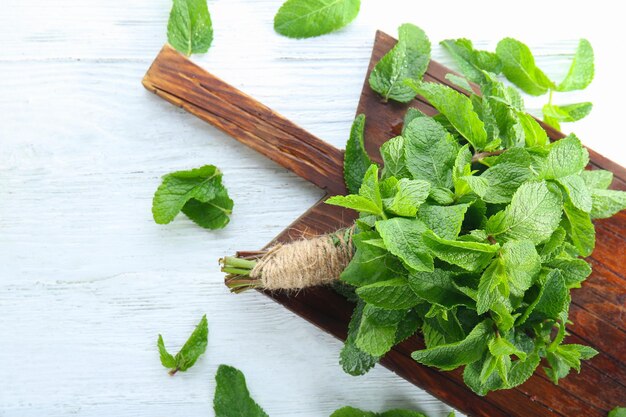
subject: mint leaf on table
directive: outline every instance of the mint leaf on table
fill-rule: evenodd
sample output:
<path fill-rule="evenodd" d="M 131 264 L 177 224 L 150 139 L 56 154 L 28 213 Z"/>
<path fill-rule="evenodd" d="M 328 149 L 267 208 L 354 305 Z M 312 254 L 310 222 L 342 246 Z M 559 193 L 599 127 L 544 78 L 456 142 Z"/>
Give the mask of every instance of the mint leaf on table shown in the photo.
<path fill-rule="evenodd" d="M 540 176 L 547 179 L 556 179 L 568 176 L 574 174 L 579 174 L 589 162 L 589 156 L 587 151 L 582 145 L 580 141 L 575 135 L 571 134 L 564 138 L 554 142 L 549 145 L 549 152 L 543 165 Z"/>
<path fill-rule="evenodd" d="M 287 0 L 278 11 L 274 18 L 274 28 L 276 32 L 287 37 L 294 38 L 308 38 L 323 35 L 337 30 L 349 24 L 358 14 L 360 7 L 360 0 Z"/>
<path fill-rule="evenodd" d="M 344 178 L 348 191 L 353 194 L 357 194 L 361 185 L 363 177 L 370 166 L 372 162 L 367 153 L 364 146 L 364 137 L 365 115 L 359 114 L 355 119 L 352 125 L 350 136 L 347 142 L 344 157 Z"/>
<path fill-rule="evenodd" d="M 184 345 L 176 355 L 172 355 L 166 350 L 162 336 L 159 334 L 157 345 L 160 355 L 161 362 L 163 366 L 170 369 L 170 375 L 174 375 L 178 371 L 185 371 L 192 367 L 199 357 L 206 351 L 208 334 L 208 324 L 205 314 Z"/>
<path fill-rule="evenodd" d="M 427 417 L 421 413 L 416 411 L 399 409 L 394 409 L 379 413 L 361 410 L 350 406 L 346 406 L 339 409 L 332 413 L 329 417 Z"/>
<path fill-rule="evenodd" d="M 582 119 L 588 115 L 591 111 L 593 106 L 591 102 L 582 102 L 573 104 L 563 105 L 545 104 L 542 110 L 544 117 L 557 122 L 574 122 Z"/>
<path fill-rule="evenodd" d="M 445 117 L 464 138 L 468 140 L 475 150 L 482 150 L 487 143 L 487 135 L 483 121 L 478 116 L 474 109 L 472 102 L 468 97 L 445 85 L 436 83 L 423 83 L 407 82 L 416 92 L 422 96 Z"/>
<path fill-rule="evenodd" d="M 214 405 L 215 417 L 269 417 L 262 408 L 251 398 L 243 373 L 237 369 L 233 367 L 225 365 L 220 365 L 216 374 L 216 388 L 214 396 Z"/>
<path fill-rule="evenodd" d="M 204 228 L 217 229 L 225 227 L 228 223 L 233 206 L 233 202 L 229 197 L 226 189 L 222 183 L 222 174 L 214 165 L 207 165 L 200 168 L 184 171 L 178 171 L 165 175 L 161 184 L 155 193 L 153 200 L 152 211 L 154 219 L 158 224 L 166 224 L 171 222 L 180 211 L 184 213 L 193 221 Z"/>
<path fill-rule="evenodd" d="M 396 341 L 396 335 L 398 327 L 407 312 L 399 310 L 388 310 L 379 308 L 372 305 L 365 304 L 361 321 L 355 343 L 357 348 L 368 354 L 376 357 L 380 357 L 389 351 Z"/>
<path fill-rule="evenodd" d="M 592 219 L 599 219 L 608 218 L 614 215 L 620 211 L 626 209 L 626 192 L 615 190 L 607 190 L 597 189 L 592 191 L 592 208 L 590 214 Z"/>
<path fill-rule="evenodd" d="M 554 87 L 554 83 L 536 66 L 534 58 L 529 48 L 521 42 L 511 38 L 505 38 L 500 41 L 496 48 L 496 53 L 502 64 L 502 70 L 507 79 L 516 85 L 525 92 L 535 96 L 544 94 L 550 89 Z"/>
<path fill-rule="evenodd" d="M 594 75 L 594 53 L 591 44 L 585 39 L 580 39 L 575 55 L 566 78 L 556 87 L 556 91 L 566 91 L 581 90 L 587 87 L 592 82 Z"/>
<path fill-rule="evenodd" d="M 548 352 L 546 358 L 550 368 L 544 366 L 544 370 L 549 378 L 556 384 L 558 384 L 558 380 L 568 375 L 572 367 L 578 372 L 580 372 L 581 360 L 590 359 L 599 353 L 594 349 L 590 347 L 576 344 L 566 344 L 555 347 L 557 348 L 554 351 Z"/>
<path fill-rule="evenodd" d="M 415 92 L 405 84 L 405 80 L 420 81 L 428 66 L 430 60 L 431 46 L 429 39 L 421 29 L 411 24 L 402 24 L 398 30 L 398 43 L 376 64 L 369 77 L 369 84 L 371 88 L 382 96 L 385 101 L 390 99 L 405 103 L 411 101 L 415 96 Z"/>
<path fill-rule="evenodd" d="M 472 42 L 467 39 L 462 38 L 460 39 L 450 39 L 439 42 L 451 55 L 454 59 L 462 72 L 469 80 L 480 84 L 484 79 L 483 70 L 496 74 L 501 72 L 502 65 L 497 55 L 493 53 L 474 49 Z"/>
<path fill-rule="evenodd" d="M 173 0 L 173 5 L 170 14 L 168 24 L 168 42 L 176 49 L 180 52 L 188 56 L 195 53 L 205 53 L 209 48 L 213 39 L 213 31 L 211 18 L 208 9 L 206 0 Z"/>
<path fill-rule="evenodd" d="M 607 417 L 626 417 L 626 407 L 617 407 L 615 408 L 609 412 Z"/>

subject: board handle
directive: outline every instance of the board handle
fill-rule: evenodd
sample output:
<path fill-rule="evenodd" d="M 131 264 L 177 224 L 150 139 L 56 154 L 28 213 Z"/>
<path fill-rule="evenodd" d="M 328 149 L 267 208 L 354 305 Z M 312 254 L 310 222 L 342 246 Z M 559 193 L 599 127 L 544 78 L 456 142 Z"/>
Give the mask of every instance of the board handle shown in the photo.
<path fill-rule="evenodd" d="M 223 131 L 242 143 L 262 154 L 333 195 L 346 193 L 343 177 L 343 151 L 336 148 L 304 130 L 273 110 L 198 66 L 170 46 L 166 44 L 155 59 L 142 81 L 145 88 L 172 103 L 182 108 Z"/>

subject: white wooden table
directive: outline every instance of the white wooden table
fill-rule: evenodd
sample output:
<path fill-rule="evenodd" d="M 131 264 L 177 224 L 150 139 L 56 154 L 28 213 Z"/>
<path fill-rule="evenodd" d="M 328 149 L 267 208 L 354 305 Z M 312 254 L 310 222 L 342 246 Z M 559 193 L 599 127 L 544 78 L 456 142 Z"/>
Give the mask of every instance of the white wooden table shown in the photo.
<path fill-rule="evenodd" d="M 239 249 L 259 249 L 321 196 L 321 191 L 207 125 L 144 90 L 139 81 L 164 42 L 170 0 L 2 0 L 0 11 L 0 230 L 0 416 L 211 416 L 215 368 L 225 362 L 243 370 L 253 395 L 271 416 L 327 416 L 335 409 L 348 404 L 372 410 L 400 407 L 415 407 L 435 416 L 444 416 L 450 408 L 381 367 L 358 379 L 344 374 L 337 363 L 341 343 L 254 291 L 234 297 L 225 289 L 216 259 Z M 596 50 L 597 78 L 588 91 L 557 98 L 557 102 L 594 100 L 593 115 L 574 126 L 585 144 L 625 165 L 624 139 L 614 132 L 624 116 L 619 98 L 624 97 L 622 40 L 626 34 L 619 11 L 574 1 L 512 3 L 451 1 L 445 3 L 364 0 L 358 20 L 337 34 L 298 42 L 274 34 L 271 20 L 281 0 L 209 0 L 216 36 L 209 54 L 193 57 L 196 62 L 336 146 L 343 146 L 352 121 L 376 28 L 395 34 L 397 25 L 408 20 L 424 28 L 435 44 L 441 39 L 464 36 L 476 40 L 479 47 L 491 48 L 506 34 L 527 41 L 539 56 L 538 62 L 551 76 L 563 77 L 579 36 L 589 37 Z M 210 164 L 219 165 L 236 206 L 230 226 L 219 232 L 204 231 L 182 217 L 167 226 L 156 225 L 151 218 L 151 199 L 163 173 Z M 188 372 L 169 377 L 159 362 L 155 343 L 159 331 L 173 351 L 180 346 L 204 312 L 210 321 L 208 353 Z M 438 45 L 434 47 L 434 58 L 451 63 Z M 529 107 L 540 108 L 543 98 L 528 100 Z"/>

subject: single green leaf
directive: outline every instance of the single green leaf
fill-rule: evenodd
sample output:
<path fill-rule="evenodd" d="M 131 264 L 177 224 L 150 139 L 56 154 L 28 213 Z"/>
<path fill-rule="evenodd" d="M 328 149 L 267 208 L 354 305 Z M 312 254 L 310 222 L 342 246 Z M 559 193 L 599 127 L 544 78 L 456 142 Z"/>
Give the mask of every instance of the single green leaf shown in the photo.
<path fill-rule="evenodd" d="M 590 213 L 592 219 L 597 219 L 608 218 L 625 209 L 626 209 L 626 192 L 617 190 L 607 190 L 597 189 L 592 192 L 592 208 Z"/>
<path fill-rule="evenodd" d="M 549 238 L 558 226 L 561 218 L 561 195 L 549 189 L 546 183 L 542 182 L 529 182 L 522 184 L 514 194 L 510 205 L 503 211 L 497 213 L 488 219 L 486 229 L 487 233 L 494 236 L 497 240 L 514 240 L 529 239 L 535 244 L 541 243 Z"/>
<path fill-rule="evenodd" d="M 376 413 L 362 410 L 348 406 L 346 406 L 334 411 L 329 417 L 378 417 L 378 414 Z"/>
<path fill-rule="evenodd" d="M 589 214 L 577 208 L 571 202 L 566 201 L 563 206 L 565 216 L 567 220 L 566 225 L 566 229 L 573 243 L 582 256 L 589 256 L 592 252 L 595 246 L 595 228 L 592 222 Z"/>
<path fill-rule="evenodd" d="M 391 349 L 395 343 L 398 326 L 403 317 L 406 312 L 399 310 L 384 310 L 371 305 L 366 304 L 364 308 L 362 317 L 356 340 L 356 346 L 363 351 L 372 356 L 379 357 L 383 355 Z"/>
<path fill-rule="evenodd" d="M 515 355 L 523 361 L 527 356 L 525 352 L 521 350 L 509 341 L 502 337 L 498 337 L 491 339 L 488 345 L 488 349 L 493 356 L 508 356 Z"/>
<path fill-rule="evenodd" d="M 203 227 L 212 229 L 224 227 L 228 222 L 228 215 L 232 212 L 233 203 L 221 182 L 222 174 L 214 165 L 207 165 L 200 168 L 184 171 L 178 171 L 165 175 L 153 198 L 152 211 L 155 222 L 159 224 L 166 224 L 172 221 L 181 210 L 192 220 Z"/>
<path fill-rule="evenodd" d="M 453 370 L 460 366 L 469 364 L 480 359 L 487 348 L 489 340 L 493 333 L 491 320 L 485 320 L 478 324 L 468 335 L 464 340 L 450 344 L 437 346 L 433 348 L 416 351 L 411 354 L 412 358 L 418 362 L 428 366 L 433 366 L 443 370 Z"/>
<path fill-rule="evenodd" d="M 471 100 L 466 96 L 445 85 L 437 83 L 414 83 L 409 83 L 415 91 L 422 96 L 445 117 L 464 138 L 477 150 L 482 150 L 487 143 L 487 135 L 484 124 L 475 111 Z"/>
<path fill-rule="evenodd" d="M 211 19 L 208 9 L 206 0 L 173 0 L 173 4 L 169 17 L 167 33 L 169 43 L 180 52 L 188 56 L 195 53 L 205 53 L 209 48 L 213 39 L 213 31 Z"/>
<path fill-rule="evenodd" d="M 367 198 L 360 195 L 352 195 L 342 196 L 339 195 L 328 198 L 325 202 L 327 204 L 334 205 L 351 209 L 364 213 L 372 214 L 378 216 L 382 216 L 383 211 L 382 206 L 382 199 L 380 206 Z"/>
<path fill-rule="evenodd" d="M 577 258 L 564 258 L 558 257 L 551 260 L 547 265 L 552 268 L 558 269 L 564 279 L 565 285 L 569 288 L 576 288 L 580 287 L 580 283 L 586 279 L 592 273 L 592 268 L 585 260 Z"/>
<path fill-rule="evenodd" d="M 574 57 L 568 73 L 564 80 L 556 88 L 557 91 L 569 91 L 585 89 L 592 81 L 594 76 L 594 53 L 590 42 L 585 39 L 581 39 L 579 43 Z"/>
<path fill-rule="evenodd" d="M 417 118 L 426 118 L 430 117 L 428 116 L 420 110 L 416 108 L 412 107 L 409 107 L 406 112 L 403 121 L 403 123 L 401 135 L 404 136 L 407 128 L 411 121 Z"/>
<path fill-rule="evenodd" d="M 562 275 L 559 271 L 553 270 L 546 275 L 542 290 L 539 295 L 538 300 L 534 307 L 533 312 L 536 313 L 541 313 L 542 317 L 556 319 L 562 312 L 568 308 L 569 302 L 569 293 Z"/>
<path fill-rule="evenodd" d="M 429 198 L 433 200 L 436 203 L 442 205 L 449 205 L 454 203 L 455 199 L 455 195 L 450 189 L 441 187 L 431 187 L 429 194 Z"/>
<path fill-rule="evenodd" d="M 353 237 L 353 243 L 356 248 L 355 254 L 346 268 L 341 274 L 340 279 L 349 284 L 356 286 L 360 286 L 391 279 L 403 275 L 405 271 L 400 261 L 385 249 L 367 242 L 373 239 L 379 239 L 380 235 L 374 231 L 357 233 Z"/>
<path fill-rule="evenodd" d="M 397 136 L 387 141 L 380 147 L 380 151 L 384 164 L 382 172 L 382 178 L 385 179 L 390 177 L 394 177 L 399 179 L 406 178 L 410 178 L 410 174 L 406 166 L 404 143 L 404 138 L 401 136 Z"/>
<path fill-rule="evenodd" d="M 398 43 L 376 64 L 369 77 L 369 86 L 386 100 L 390 99 L 401 102 L 410 102 L 415 96 L 415 92 L 403 82 L 407 80 L 420 81 L 428 66 L 430 59 L 431 46 L 427 36 L 420 28 L 411 24 L 403 24 L 398 28 L 399 38 Z"/>
<path fill-rule="evenodd" d="M 427 205 L 422 205 L 419 210 L 418 217 L 426 226 L 439 236 L 445 239 L 456 239 L 459 235 L 464 218 L 470 204 L 459 204 L 449 206 Z"/>
<path fill-rule="evenodd" d="M 587 213 L 591 212 L 592 206 L 592 195 L 586 184 L 581 176 L 577 174 L 573 174 L 565 177 L 559 178 L 557 181 L 563 188 L 572 204 L 579 209 Z"/>
<path fill-rule="evenodd" d="M 160 354 L 162 365 L 171 369 L 169 373 L 173 374 L 179 371 L 185 371 L 192 367 L 199 357 L 206 351 L 208 335 L 208 324 L 205 314 L 201 320 L 178 353 L 174 356 L 168 353 L 165 348 L 162 336 L 160 334 L 157 343 Z"/>
<path fill-rule="evenodd" d="M 390 219 L 376 222 L 376 229 L 380 234 L 388 250 L 402 260 L 406 266 L 416 271 L 424 271 L 429 272 L 433 271 L 433 260 L 428 252 L 428 248 L 423 243 L 422 236 L 427 229 L 423 222 L 417 219 L 408 219 L 398 217 Z"/>
<path fill-rule="evenodd" d="M 466 77 L 458 76 L 452 73 L 449 73 L 445 75 L 446 80 L 450 81 L 451 83 L 457 87 L 461 88 L 465 92 L 470 94 L 474 92 L 473 91 L 472 87 Z"/>
<path fill-rule="evenodd" d="M 356 340 L 362 319 L 363 309 L 365 304 L 362 300 L 358 300 L 348 327 L 348 334 L 343 348 L 340 353 L 340 363 L 344 371 L 350 375 L 356 376 L 366 374 L 377 362 L 379 357 L 375 357 L 363 351 L 356 346 Z"/>
<path fill-rule="evenodd" d="M 580 372 L 581 360 L 589 359 L 595 356 L 598 352 L 594 349 L 590 347 L 576 344 L 559 345 L 554 352 L 548 352 L 546 358 L 551 368 L 544 368 L 545 372 L 555 384 L 558 384 L 558 380 L 566 376 L 572 367 L 578 372 Z"/>
<path fill-rule="evenodd" d="M 411 121 L 405 130 L 405 155 L 407 167 L 414 179 L 419 179 L 431 182 L 431 188 L 438 187 L 448 188 L 452 186 L 452 171 L 458 150 L 457 141 L 438 123 L 430 118 L 418 118 Z"/>
<path fill-rule="evenodd" d="M 500 163 L 489 168 L 478 177 L 471 176 L 464 178 L 473 192 L 480 196 L 485 202 L 495 204 L 509 203 L 515 192 L 521 185 L 530 179 L 533 175 L 529 167 L 513 163 Z"/>
<path fill-rule="evenodd" d="M 583 102 L 565 105 L 545 104 L 542 111 L 545 117 L 558 122 L 574 122 L 582 119 L 588 115 L 591 111 L 593 106 L 591 102 Z"/>
<path fill-rule="evenodd" d="M 225 365 L 220 365 L 216 374 L 216 387 L 214 397 L 214 407 L 215 417 L 269 417 L 259 405 L 251 398 L 243 373 L 237 369 L 233 367 Z"/>
<path fill-rule="evenodd" d="M 558 227 L 549 239 L 542 246 L 539 252 L 542 262 L 546 262 L 551 260 L 558 254 L 561 247 L 565 239 L 566 235 L 566 231 L 562 227 Z"/>
<path fill-rule="evenodd" d="M 439 42 L 452 56 L 459 66 L 462 73 L 472 81 L 478 83 L 482 83 L 484 79 L 483 70 L 496 74 L 500 73 L 502 65 L 496 54 L 485 51 L 481 51 L 474 49 L 472 42 L 467 39 L 450 39 Z"/>
<path fill-rule="evenodd" d="M 348 139 L 344 156 L 344 178 L 348 191 L 353 194 L 357 194 L 361 186 L 364 175 L 372 163 L 365 149 L 364 140 L 365 115 L 359 114 L 355 119 L 352 125 L 349 139 Z"/>
<path fill-rule="evenodd" d="M 408 281 L 410 288 L 419 298 L 427 301 L 428 303 L 437 305 L 443 308 L 450 309 L 459 306 L 473 306 L 472 300 L 457 290 L 454 281 L 454 274 L 449 271 L 437 268 L 432 272 L 414 272 L 410 274 Z"/>
<path fill-rule="evenodd" d="M 554 142 L 549 147 L 549 152 L 546 158 L 541 174 L 541 178 L 552 179 L 556 179 L 575 174 L 579 174 L 589 162 L 589 156 L 587 151 L 582 145 L 580 141 L 575 135 L 571 134 L 565 138 Z"/>
<path fill-rule="evenodd" d="M 386 281 L 378 282 L 357 288 L 356 293 L 367 303 L 377 307 L 392 310 L 405 310 L 413 307 L 421 302 L 421 301 L 410 288 L 406 279 L 402 278 L 397 278 Z"/>
<path fill-rule="evenodd" d="M 526 93 L 537 96 L 545 94 L 550 88 L 554 88 L 553 82 L 536 66 L 534 58 L 529 48 L 524 44 L 512 38 L 505 38 L 500 41 L 496 48 L 496 53 L 503 65 L 502 70 L 508 80 L 515 84 Z"/>
<path fill-rule="evenodd" d="M 390 204 L 385 208 L 389 211 L 399 216 L 410 217 L 415 217 L 417 213 L 418 209 L 427 198 L 430 190 L 430 185 L 427 181 L 421 180 L 412 180 L 404 178 L 397 183 L 396 187 L 397 191 L 395 195 L 391 200 Z"/>
<path fill-rule="evenodd" d="M 444 261 L 462 268 L 469 271 L 478 271 L 483 269 L 489 262 L 499 248 L 498 244 L 493 245 L 484 243 L 443 239 L 436 235 L 432 231 L 428 231 L 422 235 L 424 242 L 434 256 Z"/>
<path fill-rule="evenodd" d="M 611 184 L 613 180 L 613 173 L 609 171 L 597 169 L 592 170 L 585 170 L 580 173 L 580 175 L 585 182 L 585 183 L 590 190 L 603 189 L 607 189 Z"/>
<path fill-rule="evenodd" d="M 615 407 L 614 409 L 610 411 L 607 417 L 626 417 L 626 407 Z"/>
<path fill-rule="evenodd" d="M 546 132 L 541 126 L 533 117 L 526 113 L 522 112 L 518 112 L 517 115 L 522 127 L 523 127 L 525 143 L 527 147 L 534 147 L 532 146 L 544 147 L 548 145 L 549 141 L 548 137 Z"/>
<path fill-rule="evenodd" d="M 284 36 L 292 38 L 308 38 L 323 35 L 337 30 L 345 26 L 355 19 L 358 14 L 360 7 L 360 0 L 287 0 L 278 11 L 274 18 L 274 28 L 276 32 Z"/>

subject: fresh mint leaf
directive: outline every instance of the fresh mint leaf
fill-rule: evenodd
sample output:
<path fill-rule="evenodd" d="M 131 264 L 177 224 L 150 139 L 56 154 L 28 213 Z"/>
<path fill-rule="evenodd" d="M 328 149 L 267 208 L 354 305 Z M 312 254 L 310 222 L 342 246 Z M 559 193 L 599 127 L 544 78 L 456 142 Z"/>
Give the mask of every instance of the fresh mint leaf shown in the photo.
<path fill-rule="evenodd" d="M 489 340 L 493 333 L 491 320 L 486 320 L 481 322 L 461 341 L 449 344 L 437 346 L 432 348 L 416 351 L 411 354 L 412 358 L 418 362 L 428 366 L 433 366 L 445 371 L 455 369 L 460 366 L 469 364 L 480 359 L 487 348 Z"/>
<path fill-rule="evenodd" d="M 581 360 L 590 359 L 599 353 L 594 349 L 590 347 L 576 344 L 559 345 L 554 352 L 548 352 L 546 357 L 550 368 L 544 368 L 544 370 L 548 376 L 556 384 L 558 384 L 558 380 L 566 376 L 572 367 L 578 372 L 580 372 Z"/>
<path fill-rule="evenodd" d="M 433 271 L 433 260 L 428 252 L 428 248 L 423 243 L 422 236 L 427 229 L 426 225 L 421 221 L 417 219 L 408 219 L 398 217 L 390 219 L 376 222 L 376 229 L 380 234 L 388 250 L 402 260 L 406 266 L 412 270 L 429 272 Z"/>
<path fill-rule="evenodd" d="M 536 120 L 531 116 L 523 112 L 518 112 L 517 114 L 520 123 L 523 129 L 525 142 L 526 147 L 544 147 L 549 144 L 549 140 L 546 132 Z"/>
<path fill-rule="evenodd" d="M 379 357 L 388 352 L 395 343 L 398 326 L 405 314 L 405 311 L 395 310 L 386 310 L 370 305 L 365 304 L 362 317 L 356 340 L 356 346 L 363 351 L 372 356 Z"/>
<path fill-rule="evenodd" d="M 567 288 L 579 288 L 581 283 L 591 274 L 592 270 L 590 265 L 585 260 L 577 258 L 569 258 L 557 257 L 549 262 L 547 265 L 552 268 L 558 269 L 561 273 Z"/>
<path fill-rule="evenodd" d="M 595 246 L 595 229 L 589 214 L 575 207 L 570 201 L 566 201 L 563 206 L 566 219 L 565 228 L 575 247 L 582 256 L 590 256 Z"/>
<path fill-rule="evenodd" d="M 356 248 L 355 254 L 346 268 L 341 274 L 340 279 L 349 284 L 356 286 L 361 286 L 402 276 L 405 272 L 400 261 L 385 249 L 367 242 L 369 242 L 374 239 L 380 239 L 380 235 L 376 232 L 372 231 L 358 233 L 353 236 L 353 243 Z"/>
<path fill-rule="evenodd" d="M 556 179 L 575 174 L 579 174 L 589 162 L 589 156 L 587 151 L 582 145 L 580 141 L 575 135 L 571 134 L 565 138 L 551 143 L 549 147 L 549 152 L 545 161 L 541 174 L 542 178 L 551 179 Z"/>
<path fill-rule="evenodd" d="M 205 351 L 208 343 L 208 324 L 205 314 L 199 323 L 179 352 L 174 356 L 168 353 L 164 345 L 163 337 L 159 334 L 157 345 L 160 355 L 161 362 L 163 366 L 170 369 L 170 375 L 174 375 L 177 371 L 187 371 Z"/>
<path fill-rule="evenodd" d="M 557 181 L 563 188 L 569 198 L 569 201 L 576 207 L 584 212 L 589 213 L 592 208 L 592 197 L 591 193 L 583 179 L 580 175 L 574 174 L 557 179 Z"/>
<path fill-rule="evenodd" d="M 176 49 L 180 52 L 188 56 L 192 54 L 206 52 L 209 48 L 213 39 L 213 31 L 211 18 L 208 9 L 206 0 L 173 0 L 173 4 L 170 14 L 168 24 L 168 42 Z"/>
<path fill-rule="evenodd" d="M 453 240 L 440 238 L 431 231 L 427 231 L 422 236 L 424 242 L 434 256 L 446 262 L 460 267 L 468 271 L 474 272 L 482 269 L 487 265 L 499 248 L 499 245 L 495 245 L 468 241 Z"/>
<path fill-rule="evenodd" d="M 406 166 L 405 151 L 404 145 L 405 141 L 402 136 L 397 136 L 387 141 L 380 147 L 380 151 L 384 164 L 382 172 L 382 178 L 385 179 L 390 177 L 394 177 L 398 179 L 407 178 L 411 176 Z"/>
<path fill-rule="evenodd" d="M 419 412 L 410 410 L 394 409 L 379 413 L 370 412 L 351 407 L 347 406 L 349 407 L 344 407 L 335 411 L 330 417 L 426 417 L 425 415 Z"/>
<path fill-rule="evenodd" d="M 459 306 L 473 306 L 473 301 L 457 290 L 454 281 L 454 273 L 439 268 L 435 268 L 433 272 L 429 273 L 425 272 L 414 272 L 409 275 L 408 282 L 411 289 L 419 298 L 424 300 L 431 304 L 439 306 L 443 308 L 450 309 Z"/>
<path fill-rule="evenodd" d="M 386 209 L 391 212 L 399 216 L 408 217 L 415 217 L 417 213 L 418 209 L 427 198 L 430 190 L 430 183 L 422 180 L 412 180 L 404 178 L 397 183 L 396 188 L 397 190 Z"/>
<path fill-rule="evenodd" d="M 502 64 L 502 70 L 507 79 L 516 85 L 526 93 L 537 96 L 545 94 L 549 89 L 554 88 L 554 83 L 536 66 L 534 58 L 529 48 L 521 42 L 511 38 L 505 38 L 500 41 L 496 48 L 496 53 Z"/>
<path fill-rule="evenodd" d="M 580 175 L 585 182 L 585 183 L 590 190 L 603 189 L 607 189 L 611 184 L 613 180 L 613 173 L 609 171 L 603 170 L 585 170 L 580 173 Z"/>
<path fill-rule="evenodd" d="M 274 28 L 276 32 L 284 36 L 292 38 L 308 38 L 323 35 L 337 30 L 345 26 L 355 19 L 358 14 L 360 7 L 360 0 L 287 0 L 278 11 L 274 18 Z"/>
<path fill-rule="evenodd" d="M 474 193 L 481 197 L 484 202 L 496 204 L 509 203 L 516 190 L 524 183 L 530 179 L 533 175 L 529 167 L 513 163 L 500 163 L 489 168 L 479 176 L 469 176 L 464 178 Z"/>
<path fill-rule="evenodd" d="M 228 196 L 227 190 L 222 184 L 222 174 L 214 165 L 207 165 L 200 168 L 184 171 L 179 171 L 168 174 L 163 177 L 163 181 L 155 193 L 153 200 L 152 211 L 155 222 L 159 224 L 166 224 L 172 221 L 181 210 L 193 221 L 204 228 L 215 229 L 226 227 L 233 207 L 233 202 Z"/>
<path fill-rule="evenodd" d="M 450 39 L 439 42 L 451 55 L 459 66 L 462 73 L 470 80 L 477 83 L 482 83 L 484 79 L 483 70 L 497 74 L 501 72 L 502 64 L 496 54 L 485 51 L 476 50 L 470 40 L 461 38 L 462 39 Z"/>
<path fill-rule="evenodd" d="M 548 239 L 559 225 L 562 211 L 561 206 L 562 202 L 561 195 L 550 189 L 544 181 L 538 182 L 526 182 L 520 186 L 513 196 L 510 205 L 503 210 L 490 217 L 486 226 L 487 233 L 493 236 L 499 241 L 529 239 L 535 244 L 539 244 Z"/>
<path fill-rule="evenodd" d="M 607 417 L 626 417 L 626 407 L 617 407 L 615 408 L 609 412 Z"/>
<path fill-rule="evenodd" d="M 563 105 L 545 104 L 542 110 L 545 118 L 559 122 L 574 122 L 582 119 L 588 115 L 591 111 L 593 106 L 591 102 L 582 102 L 573 104 Z"/>
<path fill-rule="evenodd" d="M 367 170 L 372 163 L 365 149 L 364 140 L 365 115 L 359 114 L 355 119 L 352 125 L 350 136 L 347 142 L 344 157 L 344 178 L 348 191 L 353 194 L 357 194 L 361 185 L 362 180 Z"/>
<path fill-rule="evenodd" d="M 428 116 L 420 110 L 416 108 L 412 107 L 408 108 L 403 119 L 402 136 L 404 136 L 407 127 L 413 119 L 420 118 L 422 117 L 426 118 L 430 117 Z"/>
<path fill-rule="evenodd" d="M 563 311 L 567 310 L 569 303 L 569 293 L 562 275 L 558 270 L 551 270 L 542 280 L 542 290 L 539 295 L 533 310 L 533 314 L 538 315 L 542 318 L 549 318 L 556 319 Z"/>
<path fill-rule="evenodd" d="M 594 53 L 590 42 L 585 39 L 581 39 L 579 43 L 574 57 L 568 73 L 566 77 L 556 88 L 557 91 L 569 91 L 585 89 L 592 81 L 594 76 Z"/>
<path fill-rule="evenodd" d="M 439 236 L 445 239 L 456 239 L 459 235 L 464 218 L 470 204 L 459 204 L 450 206 L 426 205 L 422 205 L 419 210 L 418 218 L 430 229 Z"/>
<path fill-rule="evenodd" d="M 466 96 L 445 85 L 436 83 L 425 83 L 407 82 L 415 91 L 422 96 L 434 107 L 442 114 L 443 114 L 456 130 L 477 150 L 482 150 L 487 143 L 487 135 L 484 124 L 475 111 L 471 100 Z"/>
<path fill-rule="evenodd" d="M 362 319 L 363 311 L 365 304 L 362 300 L 359 300 L 353 312 L 348 328 L 348 335 L 340 354 L 340 363 L 344 371 L 350 375 L 356 376 L 365 374 L 377 363 L 378 357 L 373 356 L 363 351 L 356 346 L 356 340 Z"/>
<path fill-rule="evenodd" d="M 452 136 L 438 123 L 430 118 L 416 118 L 410 122 L 405 131 L 405 158 L 408 170 L 415 179 L 425 180 L 431 182 L 431 188 L 437 187 L 448 188 L 452 186 L 452 171 L 458 150 L 458 145 Z"/>
<path fill-rule="evenodd" d="M 378 178 L 378 167 L 373 163 L 365 173 L 359 191 L 359 195 L 333 196 L 326 200 L 326 203 L 352 209 L 362 213 L 366 213 L 384 217 L 383 207 Z"/>
<path fill-rule="evenodd" d="M 216 374 L 216 388 L 214 398 L 214 407 L 215 417 L 269 417 L 259 405 L 251 398 L 243 373 L 237 369 L 233 367 L 225 365 L 220 365 Z"/>
<path fill-rule="evenodd" d="M 446 80 L 450 81 L 451 83 L 465 91 L 465 92 L 469 94 L 473 93 L 473 90 L 471 85 L 470 85 L 468 80 L 464 77 L 456 75 L 452 73 L 449 73 L 445 75 Z"/>
<path fill-rule="evenodd" d="M 370 75 L 369 80 L 370 87 L 386 100 L 391 99 L 403 103 L 411 101 L 415 96 L 415 92 L 405 84 L 405 80 L 420 81 L 428 66 L 430 59 L 431 46 L 427 36 L 421 29 L 411 24 L 403 24 L 398 28 L 399 38 L 398 43 L 376 64 Z"/>
<path fill-rule="evenodd" d="M 407 280 L 403 278 L 394 278 L 394 279 L 375 283 L 360 287 L 356 291 L 358 296 L 367 303 L 377 307 L 392 310 L 404 310 L 409 309 L 420 303 L 420 299 L 415 295 L 409 286 Z"/>
<path fill-rule="evenodd" d="M 599 219 L 608 218 L 625 209 L 626 209 L 626 191 L 610 190 L 597 189 L 592 192 L 592 208 L 590 213 L 592 219 Z"/>

